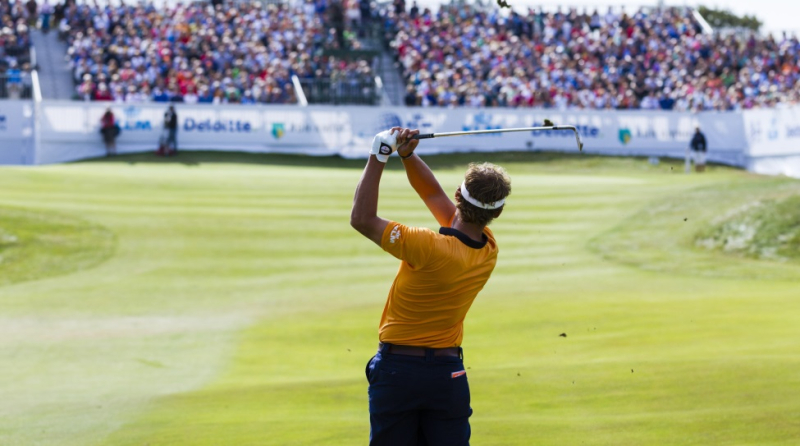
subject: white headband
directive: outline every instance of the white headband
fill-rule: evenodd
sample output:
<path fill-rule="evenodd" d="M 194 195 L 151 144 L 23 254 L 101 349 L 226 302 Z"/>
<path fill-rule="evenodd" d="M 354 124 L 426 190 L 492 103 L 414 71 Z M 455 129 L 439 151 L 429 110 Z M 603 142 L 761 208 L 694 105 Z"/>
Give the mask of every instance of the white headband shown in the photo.
<path fill-rule="evenodd" d="M 506 198 L 504 198 L 495 202 L 487 203 L 483 203 L 470 196 L 468 191 L 464 182 L 463 181 L 460 189 L 462 197 L 468 202 L 473 205 L 479 208 L 483 209 L 492 210 L 497 209 L 503 206 Z"/>

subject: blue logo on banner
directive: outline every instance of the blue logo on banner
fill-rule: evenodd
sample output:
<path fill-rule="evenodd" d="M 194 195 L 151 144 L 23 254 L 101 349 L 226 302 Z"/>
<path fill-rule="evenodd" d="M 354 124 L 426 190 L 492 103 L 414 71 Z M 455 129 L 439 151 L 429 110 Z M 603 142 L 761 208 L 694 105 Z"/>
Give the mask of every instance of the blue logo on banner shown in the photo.
<path fill-rule="evenodd" d="M 582 137 L 587 138 L 599 138 L 601 133 L 599 127 L 587 125 L 578 125 L 574 125 Z M 532 136 L 559 137 L 570 138 L 574 138 L 574 133 L 567 131 L 551 131 L 536 131 L 532 132 Z M 624 131 L 628 135 L 628 139 L 630 139 L 631 133 L 629 129 L 622 129 L 620 132 L 620 140 L 622 140 L 622 134 Z M 533 122 L 530 126 L 535 127 L 544 126 L 544 122 Z M 564 125 L 573 125 L 568 123 L 567 123 Z"/>
<path fill-rule="evenodd" d="M 271 133 L 275 139 L 280 139 L 286 132 L 285 125 L 282 123 L 273 123 Z"/>
<path fill-rule="evenodd" d="M 147 131 L 152 130 L 152 125 L 150 121 L 137 119 L 141 112 L 141 108 L 131 106 L 123 109 L 124 119 L 121 124 L 121 129 L 128 131 Z"/>
<path fill-rule="evenodd" d="M 409 120 L 404 123 L 402 117 L 393 113 L 385 113 L 380 115 L 379 115 L 377 123 L 375 127 L 375 133 L 380 132 L 395 127 L 406 127 L 412 129 L 418 129 L 421 131 L 432 127 L 432 123 L 421 113 L 416 113 L 410 116 Z"/>
<path fill-rule="evenodd" d="M 800 126 L 787 126 L 786 129 L 786 138 L 800 138 Z"/>
<path fill-rule="evenodd" d="M 767 136 L 769 140 L 774 140 L 779 138 L 778 118 L 773 118 L 770 123 L 770 127 L 768 130 Z"/>
<path fill-rule="evenodd" d="M 210 132 L 219 133 L 229 132 L 234 133 L 249 133 L 252 129 L 251 123 L 246 121 L 234 120 L 221 121 L 217 120 L 213 121 L 209 119 L 196 121 L 194 118 L 187 118 L 184 122 L 184 126 L 183 127 L 185 131 Z"/>
<path fill-rule="evenodd" d="M 408 120 L 404 122 L 403 118 L 397 114 L 388 112 L 378 115 L 373 123 L 373 133 L 366 133 L 360 130 L 356 136 L 364 138 L 372 138 L 373 134 L 387 130 L 393 127 L 406 127 L 412 129 L 418 129 L 422 131 L 431 129 L 433 126 L 432 122 L 421 113 L 415 113 L 409 116 Z"/>
<path fill-rule="evenodd" d="M 623 129 L 619 129 L 619 139 L 622 144 L 626 145 L 630 142 L 632 138 L 632 134 L 630 130 L 626 128 L 621 128 Z"/>
<path fill-rule="evenodd" d="M 749 135 L 751 140 L 754 141 L 760 141 L 762 135 L 761 124 L 758 122 L 753 121 L 755 122 L 751 122 Z"/>
<path fill-rule="evenodd" d="M 6 129 L 6 125 L 7 119 L 6 115 L 0 115 L 0 130 L 4 130 Z"/>
<path fill-rule="evenodd" d="M 492 125 L 492 114 L 481 112 L 473 115 L 473 125 L 462 125 L 462 131 L 494 130 L 500 129 L 502 127 L 498 125 Z M 497 137 L 502 135 L 499 133 L 490 133 L 483 135 L 474 135 L 477 136 L 492 136 Z"/>
<path fill-rule="evenodd" d="M 376 128 L 376 133 L 379 132 L 390 129 L 393 127 L 403 127 L 403 123 L 401 118 L 397 114 L 391 113 L 385 113 L 380 115 L 378 119 L 379 123 Z"/>

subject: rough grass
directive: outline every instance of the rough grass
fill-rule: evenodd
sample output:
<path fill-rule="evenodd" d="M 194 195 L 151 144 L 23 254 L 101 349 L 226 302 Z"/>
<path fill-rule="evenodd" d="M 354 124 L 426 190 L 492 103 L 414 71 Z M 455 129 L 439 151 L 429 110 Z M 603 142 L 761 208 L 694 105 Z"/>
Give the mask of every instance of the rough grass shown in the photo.
<path fill-rule="evenodd" d="M 169 161 L 145 155 L 48 167 L 3 169 L 0 179 L 0 206 L 79 217 L 116 233 L 118 247 L 106 262 L 68 274 L 0 286 L 0 445 L 347 445 L 367 443 L 368 422 L 364 365 L 376 349 L 378 321 L 397 262 L 348 227 L 349 208 L 363 161 L 301 157 L 184 153 Z M 796 339 L 800 338 L 800 312 L 795 265 L 738 257 L 696 247 L 695 235 L 741 199 L 780 200 L 796 193 L 797 181 L 762 178 L 715 166 L 707 175 L 683 175 L 679 163 L 648 164 L 645 160 L 535 154 L 472 155 L 430 158 L 446 190 L 455 190 L 468 161 L 495 161 L 508 168 L 515 191 L 502 218 L 492 225 L 501 247 L 498 267 L 467 318 L 464 348 L 473 398 L 473 443 L 492 445 L 793 445 L 799 437 L 800 381 Z M 395 162 L 383 177 L 380 215 L 429 228 L 434 224 Z M 618 242 L 632 230 L 632 246 Z M 709 266 L 712 276 L 690 266 Z M 785 269 L 772 277 L 774 264 Z"/>
<path fill-rule="evenodd" d="M 733 211 L 720 222 L 701 231 L 696 237 L 696 244 L 708 249 L 721 251 L 730 254 L 760 259 L 783 261 L 800 261 L 800 194 L 785 198 L 751 202 Z"/>

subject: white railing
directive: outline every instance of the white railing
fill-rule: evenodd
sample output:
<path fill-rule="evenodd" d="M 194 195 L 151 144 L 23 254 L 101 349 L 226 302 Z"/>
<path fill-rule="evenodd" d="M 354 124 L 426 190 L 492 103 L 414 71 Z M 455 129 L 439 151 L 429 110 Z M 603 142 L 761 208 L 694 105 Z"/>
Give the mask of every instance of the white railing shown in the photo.
<path fill-rule="evenodd" d="M 713 34 L 714 30 L 712 26 L 708 23 L 699 11 L 695 8 L 691 8 L 691 12 L 695 20 L 701 27 L 704 34 Z"/>
<path fill-rule="evenodd" d="M 297 75 L 292 75 L 291 79 L 294 88 L 296 96 L 298 100 L 298 105 L 303 106 L 308 106 L 308 101 L 304 92 L 300 81 Z"/>
<path fill-rule="evenodd" d="M 34 101 L 38 103 L 42 101 L 42 97 L 40 81 L 38 75 L 38 71 L 34 69 L 31 73 L 32 89 L 32 94 Z"/>

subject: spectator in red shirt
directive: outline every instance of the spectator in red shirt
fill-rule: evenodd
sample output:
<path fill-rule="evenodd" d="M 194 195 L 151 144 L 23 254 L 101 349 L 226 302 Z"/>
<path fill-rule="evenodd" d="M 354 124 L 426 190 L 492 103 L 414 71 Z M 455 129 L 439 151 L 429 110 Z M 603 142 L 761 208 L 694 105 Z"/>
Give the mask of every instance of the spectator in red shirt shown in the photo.
<path fill-rule="evenodd" d="M 106 150 L 107 156 L 112 156 L 116 154 L 116 147 L 115 140 L 119 133 L 119 127 L 115 122 L 115 118 L 110 106 L 103 115 L 101 119 L 101 129 L 100 131 L 102 135 Z"/>

